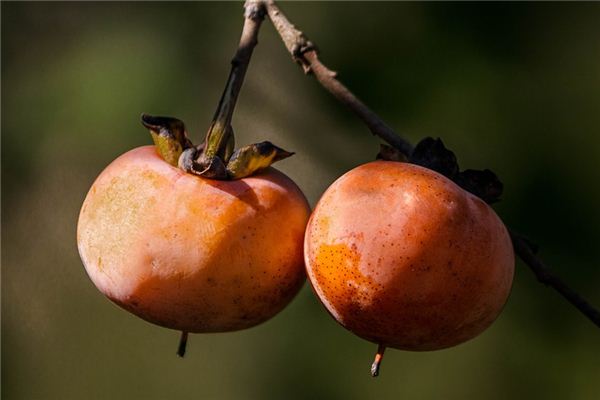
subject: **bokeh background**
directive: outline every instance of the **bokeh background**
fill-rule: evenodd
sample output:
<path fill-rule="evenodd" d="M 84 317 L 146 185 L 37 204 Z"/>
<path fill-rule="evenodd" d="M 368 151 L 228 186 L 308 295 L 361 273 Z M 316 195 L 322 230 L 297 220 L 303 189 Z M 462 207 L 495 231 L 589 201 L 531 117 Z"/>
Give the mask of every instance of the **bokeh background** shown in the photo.
<path fill-rule="evenodd" d="M 2 397 L 8 399 L 229 399 L 372 398 L 459 399 L 470 398 L 597 399 L 600 391 L 600 335 L 598 329 L 553 291 L 537 283 L 532 273 L 519 262 L 512 296 L 499 320 L 480 337 L 452 349 L 426 353 L 388 351 L 380 378 L 372 379 L 368 373 L 375 347 L 339 327 L 326 313 L 306 285 L 294 302 L 272 321 L 243 332 L 192 336 L 185 360 L 174 356 L 179 333 L 148 324 L 118 308 L 100 295 L 86 275 L 77 252 L 75 236 L 79 208 L 92 181 L 107 164 L 126 150 L 151 142 L 139 119 L 140 112 L 183 118 L 194 140 L 199 141 L 209 124 L 224 83 L 242 26 L 242 3 L 2 3 Z M 324 62 L 339 72 L 341 79 L 398 131 L 413 141 L 425 136 L 440 136 L 457 154 L 463 168 L 491 168 L 505 182 L 505 194 L 496 209 L 509 226 L 532 237 L 541 247 L 543 258 L 572 286 L 600 307 L 600 108 L 600 3 L 559 4 L 521 3 L 284 3 L 281 8 L 320 46 Z M 326 187 L 342 173 L 375 157 L 379 143 L 359 121 L 296 67 L 268 21 L 263 27 L 233 122 L 239 144 L 268 139 L 298 154 L 277 166 L 297 181 L 313 205 Z"/>

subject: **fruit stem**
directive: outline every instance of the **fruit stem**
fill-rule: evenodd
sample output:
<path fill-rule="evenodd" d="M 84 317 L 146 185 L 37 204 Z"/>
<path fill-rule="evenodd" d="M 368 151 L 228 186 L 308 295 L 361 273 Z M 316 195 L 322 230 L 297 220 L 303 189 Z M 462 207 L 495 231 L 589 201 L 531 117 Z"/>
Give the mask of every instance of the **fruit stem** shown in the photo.
<path fill-rule="evenodd" d="M 183 358 L 185 354 L 187 345 L 188 333 L 189 332 L 183 331 L 181 333 L 177 354 L 178 356 Z"/>
<path fill-rule="evenodd" d="M 371 367 L 371 376 L 376 378 L 379 374 L 380 367 L 386 348 L 384 345 L 380 344 L 379 343 L 376 355 Z"/>
<path fill-rule="evenodd" d="M 257 43 L 258 32 L 265 15 L 264 5 L 256 1 L 246 1 L 245 6 L 245 20 L 238 48 L 231 62 L 231 69 L 227 82 L 211 124 L 205 138 L 204 152 L 201 158 L 202 161 L 207 161 L 216 156 L 220 157 L 226 164 L 226 150 L 228 142 L 233 139 L 233 132 L 230 126 L 237 99 L 243 83 L 253 50 Z"/>

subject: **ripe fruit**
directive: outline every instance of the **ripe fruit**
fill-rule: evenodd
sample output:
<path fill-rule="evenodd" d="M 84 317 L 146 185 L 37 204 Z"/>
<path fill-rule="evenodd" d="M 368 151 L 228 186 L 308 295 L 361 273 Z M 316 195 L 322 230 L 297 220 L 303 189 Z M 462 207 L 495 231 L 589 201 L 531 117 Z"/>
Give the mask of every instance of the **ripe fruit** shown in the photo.
<path fill-rule="evenodd" d="M 385 161 L 376 161 L 357 167 L 341 177 L 329 187 L 318 203 L 309 222 L 305 238 L 305 261 L 310 282 L 321 301 L 334 318 L 343 326 L 359 336 L 380 345 L 378 363 L 385 347 L 418 351 L 442 349 L 467 341 L 482 332 L 496 319 L 508 297 L 513 279 L 514 261 L 512 246 L 507 230 L 493 210 L 479 198 L 467 192 L 445 177 L 433 171 L 413 164 Z"/>
<path fill-rule="evenodd" d="M 239 180 L 213 180 L 187 173 L 163 160 L 154 146 L 145 146 L 131 150 L 114 161 L 99 176 L 88 193 L 80 213 L 78 228 L 78 248 L 88 274 L 100 291 L 117 304 L 149 322 L 185 332 L 217 332 L 244 329 L 258 324 L 272 317 L 285 307 L 299 290 L 304 281 L 302 244 L 305 226 L 310 210 L 304 195 L 286 175 L 272 168 Z"/>

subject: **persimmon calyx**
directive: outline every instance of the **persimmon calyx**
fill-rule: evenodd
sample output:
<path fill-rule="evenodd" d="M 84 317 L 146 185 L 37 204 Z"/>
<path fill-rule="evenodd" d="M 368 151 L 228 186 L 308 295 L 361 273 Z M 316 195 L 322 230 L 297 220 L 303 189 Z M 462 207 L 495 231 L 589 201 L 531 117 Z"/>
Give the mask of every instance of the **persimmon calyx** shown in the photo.
<path fill-rule="evenodd" d="M 196 146 L 188 139 L 184 123 L 179 119 L 168 117 L 155 117 L 142 113 L 142 124 L 149 129 L 155 145 L 160 156 L 171 165 L 178 167 L 186 172 L 212 179 L 223 180 L 231 180 L 240 179 L 248 176 L 294 154 L 266 141 L 245 146 L 235 150 L 233 129 L 229 125 L 226 129 L 212 124 L 210 132 L 216 132 L 215 136 L 208 134 L 203 144 Z"/>
<path fill-rule="evenodd" d="M 458 162 L 456 156 L 451 150 L 447 149 L 440 138 L 436 138 L 426 137 L 419 142 L 408 159 L 398 150 L 387 145 L 381 144 L 380 151 L 377 155 L 377 159 L 381 159 L 389 161 L 394 161 L 407 162 L 433 170 L 445 176 L 467 191 L 473 194 L 489 204 L 499 201 L 503 191 L 503 185 L 495 173 L 488 169 L 482 170 L 473 170 L 469 169 L 460 171 Z"/>
<path fill-rule="evenodd" d="M 178 161 L 183 151 L 192 146 L 192 142 L 188 139 L 184 123 L 178 119 L 170 117 L 157 117 L 146 114 L 142 114 L 141 121 L 144 126 L 149 129 L 151 135 L 158 152 L 165 161 L 174 166 L 178 166 Z"/>
<path fill-rule="evenodd" d="M 292 156 L 294 152 L 289 152 L 267 141 L 266 141 L 245 146 L 236 150 L 229 160 L 226 167 L 228 175 L 230 179 L 238 179 L 249 176 L 260 170 L 268 167 L 275 162 Z"/>
<path fill-rule="evenodd" d="M 227 180 L 234 180 L 246 177 L 268 167 L 275 162 L 288 157 L 294 154 L 272 144 L 271 142 L 266 141 L 245 146 L 235 151 L 226 164 L 218 155 L 206 159 L 201 153 L 203 149 L 193 148 L 189 148 L 182 153 L 179 159 L 178 166 L 186 172 L 212 179 Z"/>
<path fill-rule="evenodd" d="M 451 150 L 447 149 L 440 138 L 436 138 L 426 137 L 418 143 L 410 156 L 409 161 L 410 163 L 422 166 L 435 171 L 453 180 L 459 172 L 459 167 L 456 156 Z"/>

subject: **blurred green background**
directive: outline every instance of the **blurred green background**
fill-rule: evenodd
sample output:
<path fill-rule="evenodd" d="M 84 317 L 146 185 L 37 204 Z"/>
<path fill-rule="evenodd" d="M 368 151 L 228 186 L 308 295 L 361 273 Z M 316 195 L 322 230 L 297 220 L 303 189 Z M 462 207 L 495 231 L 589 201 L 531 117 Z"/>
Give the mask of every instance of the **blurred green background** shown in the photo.
<path fill-rule="evenodd" d="M 277 399 L 326 398 L 504 399 L 508 398 L 593 399 L 600 393 L 600 331 L 553 291 L 537 283 L 531 272 L 519 263 L 512 295 L 503 314 L 490 329 L 474 340 L 449 350 L 425 353 L 388 351 L 380 378 L 371 379 L 368 372 L 376 346 L 361 340 L 338 326 L 325 312 L 306 285 L 294 302 L 273 320 L 250 330 L 224 334 L 192 335 L 185 360 L 174 356 L 179 333 L 148 324 L 120 309 L 101 296 L 86 275 L 77 253 L 75 234 L 79 208 L 90 185 L 104 167 L 127 149 L 150 143 L 150 137 L 139 121 L 140 112 L 183 118 L 195 142 L 199 141 L 209 124 L 224 83 L 242 26 L 242 3 L 2 3 L 2 397 L 8 399 Z M 476 3 L 285 3 L 282 10 L 320 46 L 323 61 L 338 72 L 342 80 L 398 131 L 414 142 L 424 136 L 440 136 L 457 154 L 463 168 L 491 168 L 505 181 L 505 195 L 496 208 L 507 224 L 531 237 L 541 246 L 543 258 L 572 286 L 600 307 L 600 167 L 600 4 Z M 359 121 L 294 65 L 270 23 L 264 24 L 233 122 L 239 144 L 268 139 L 298 154 L 276 166 L 296 180 L 313 205 L 325 188 L 342 173 L 375 157 L 379 143 Z"/>

